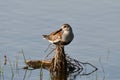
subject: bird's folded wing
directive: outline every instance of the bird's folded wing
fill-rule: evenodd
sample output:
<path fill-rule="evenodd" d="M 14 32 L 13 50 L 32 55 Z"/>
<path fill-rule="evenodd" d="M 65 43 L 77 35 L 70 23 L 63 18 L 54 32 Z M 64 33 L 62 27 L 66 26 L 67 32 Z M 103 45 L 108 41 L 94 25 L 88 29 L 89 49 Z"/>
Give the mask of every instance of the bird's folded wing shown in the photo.
<path fill-rule="evenodd" d="M 54 35 L 58 33 L 61 33 L 62 29 L 59 29 L 59 30 L 52 32 L 51 35 Z"/>

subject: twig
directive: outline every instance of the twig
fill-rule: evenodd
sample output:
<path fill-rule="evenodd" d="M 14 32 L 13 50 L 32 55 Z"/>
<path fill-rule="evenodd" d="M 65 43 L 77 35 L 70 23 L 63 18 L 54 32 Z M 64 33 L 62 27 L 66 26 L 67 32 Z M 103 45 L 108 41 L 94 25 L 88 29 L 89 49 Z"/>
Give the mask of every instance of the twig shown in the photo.
<path fill-rule="evenodd" d="M 45 57 L 46 58 L 56 49 L 54 49 L 48 53 Z"/>
<path fill-rule="evenodd" d="M 47 48 L 44 52 L 48 52 L 47 51 L 50 47 L 52 44 L 50 43 Z"/>

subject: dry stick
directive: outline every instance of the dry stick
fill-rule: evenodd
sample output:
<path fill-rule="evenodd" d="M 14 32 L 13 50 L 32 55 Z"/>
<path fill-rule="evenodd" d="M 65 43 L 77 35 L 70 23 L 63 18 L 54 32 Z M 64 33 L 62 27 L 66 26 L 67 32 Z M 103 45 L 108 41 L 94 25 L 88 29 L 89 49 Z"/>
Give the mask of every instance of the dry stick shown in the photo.
<path fill-rule="evenodd" d="M 45 57 L 46 58 L 56 49 L 54 49 L 48 53 Z"/>
<path fill-rule="evenodd" d="M 67 68 L 68 72 L 78 74 L 83 71 L 83 69 L 85 65 L 86 64 L 88 64 L 94 68 L 96 69 L 91 72 L 87 74 L 81 74 L 84 75 L 88 75 L 96 71 L 97 69 L 95 66 L 89 63 L 85 63 L 79 61 L 75 59 L 71 58 L 68 56 L 66 58 L 66 55 L 64 51 L 64 46 L 58 45 L 57 44 L 56 48 L 54 49 L 48 54 L 47 55 L 45 58 L 47 57 L 55 50 L 55 54 L 51 61 L 50 67 L 50 71 L 53 72 L 54 72 L 58 73 L 62 71 L 66 68 Z M 23 56 L 26 61 L 24 54 L 23 55 Z M 31 65 L 33 65 L 32 63 Z M 71 69 L 72 67 L 72 71 Z"/>
<path fill-rule="evenodd" d="M 52 59 L 50 69 L 51 75 L 52 73 L 53 80 L 67 80 L 67 66 L 66 57 L 64 56 L 66 56 L 64 52 L 64 46 L 60 45 L 56 45 L 55 54 L 53 58 Z"/>
<path fill-rule="evenodd" d="M 25 80 L 27 74 L 27 70 L 26 68 L 23 78 L 23 80 Z"/>
<path fill-rule="evenodd" d="M 50 47 L 52 44 L 50 43 L 47 48 L 44 52 L 47 52 Z"/>
<path fill-rule="evenodd" d="M 4 55 L 4 65 L 8 64 L 7 63 L 7 57 L 8 56 Z"/>
<path fill-rule="evenodd" d="M 90 72 L 85 74 L 84 73 L 81 75 L 89 75 L 98 70 L 98 68 L 97 68 L 93 65 L 92 64 L 87 62 L 86 63 L 81 62 L 84 66 L 84 64 L 88 64 L 94 68 L 96 70 L 94 70 Z"/>
<path fill-rule="evenodd" d="M 96 70 L 99 70 L 93 65 L 91 63 L 88 63 L 88 62 L 85 63 L 78 61 L 76 59 L 73 59 L 71 58 L 69 56 L 66 58 L 71 59 L 69 60 L 69 63 L 70 61 L 74 61 L 75 62 L 75 64 L 74 63 L 71 63 L 71 65 L 76 66 L 79 69 L 75 71 L 73 71 L 73 73 L 79 71 L 81 68 L 82 70 L 80 72 L 83 70 L 83 68 L 82 65 L 88 64 L 88 65 L 92 66 L 95 70 L 93 70 L 92 72 L 86 74 L 82 74 L 82 75 L 89 75 L 96 71 Z M 80 63 L 82 63 L 80 64 Z M 82 64 L 82 65 L 81 64 Z"/>
<path fill-rule="evenodd" d="M 75 77 L 80 74 L 83 70 L 83 67 L 81 65 L 80 66 L 78 62 L 76 62 L 72 59 L 66 57 L 67 59 L 67 68 L 68 72 L 67 70 L 68 75 L 70 75 L 74 77 Z"/>
<path fill-rule="evenodd" d="M 64 51 L 64 47 L 60 45 L 57 45 L 55 50 L 55 54 L 52 60 L 51 69 L 53 72 L 57 70 L 59 72 L 60 69 L 65 67 L 66 63 L 66 60 Z"/>

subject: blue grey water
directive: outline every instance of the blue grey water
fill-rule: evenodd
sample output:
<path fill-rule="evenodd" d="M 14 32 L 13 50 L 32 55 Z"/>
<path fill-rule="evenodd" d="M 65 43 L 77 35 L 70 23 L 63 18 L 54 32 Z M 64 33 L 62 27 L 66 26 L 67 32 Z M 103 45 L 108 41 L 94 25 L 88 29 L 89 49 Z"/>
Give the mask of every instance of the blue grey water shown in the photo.
<path fill-rule="evenodd" d="M 98 67 L 98 72 L 93 75 L 81 77 L 78 77 L 77 80 L 80 78 L 84 80 L 95 80 L 96 75 L 97 73 L 97 76 L 98 80 L 103 80 L 105 76 L 105 80 L 120 80 L 120 75 L 119 77 L 120 69 L 120 57 L 120 5 L 120 1 L 118 0 L 64 0 L 13 0 L 0 0 L 0 61 L 2 61 L 4 55 L 8 55 L 6 56 L 12 61 L 16 60 L 16 56 L 19 55 L 19 51 L 23 50 L 27 59 L 43 59 L 43 58 L 47 53 L 43 51 L 47 48 L 49 42 L 43 39 L 41 35 L 43 34 L 47 34 L 55 30 L 60 28 L 61 24 L 68 23 L 72 26 L 75 37 L 71 44 L 65 47 L 65 50 L 67 54 L 76 59 L 83 62 L 89 62 Z M 31 76 L 33 76 L 28 80 L 39 80 L 39 71 L 35 70 L 32 74 Z M 48 80 L 49 79 L 48 75 L 49 75 L 47 71 L 44 71 L 44 80 Z M 23 61 L 23 57 L 20 55 L 19 60 L 20 63 L 19 66 L 24 66 Z M 4 80 L 9 80 L 10 76 L 6 75 Z M 8 69 L 7 73 L 11 74 Z M 103 68 L 104 66 L 104 72 L 103 70 L 102 66 Z M 6 70 L 7 70 L 7 66 L 6 65 Z M 16 80 L 20 80 L 19 78 Z"/>

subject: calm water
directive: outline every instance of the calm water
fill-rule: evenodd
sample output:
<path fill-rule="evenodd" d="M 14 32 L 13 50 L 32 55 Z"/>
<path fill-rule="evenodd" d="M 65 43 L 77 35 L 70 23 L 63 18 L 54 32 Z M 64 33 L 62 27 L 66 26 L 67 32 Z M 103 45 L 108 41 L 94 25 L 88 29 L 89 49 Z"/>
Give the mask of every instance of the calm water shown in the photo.
<path fill-rule="evenodd" d="M 47 53 L 44 52 L 44 51 L 49 43 L 45 40 L 43 40 L 41 35 L 44 34 L 48 34 L 48 33 L 57 29 L 64 23 L 68 23 L 72 26 L 75 36 L 75 37 L 72 43 L 65 48 L 66 52 L 67 53 L 72 57 L 80 61 L 85 62 L 89 62 L 98 67 L 97 75 L 98 79 L 99 80 L 103 80 L 104 75 L 105 76 L 105 80 L 119 80 L 120 78 L 119 74 L 120 72 L 120 61 L 120 27 L 120 1 L 118 0 L 64 0 L 51 0 L 47 1 L 39 0 L 1 0 L 0 3 L 0 61 L 4 60 L 3 59 L 4 54 L 8 55 L 7 56 L 11 61 L 11 62 L 16 60 L 16 56 L 20 55 L 19 56 L 19 67 L 20 67 L 24 66 L 23 61 L 23 57 L 18 53 L 23 49 L 24 52 L 27 59 L 43 59 L 43 58 Z M 96 74 L 95 72 L 93 75 L 85 76 L 82 77 L 78 76 L 77 80 L 95 80 Z M 39 80 L 39 70 L 34 70 L 36 71 L 33 71 L 29 80 Z M 43 79 L 47 80 L 51 77 L 47 76 L 50 74 L 46 71 L 43 71 L 44 75 Z M 7 73 L 11 74 L 10 69 L 9 71 L 10 68 L 6 66 L 5 69 L 5 73 Z M 20 75 L 17 75 L 16 80 L 22 80 L 18 77 L 23 75 L 24 71 L 22 69 Z M 11 80 L 10 75 L 5 75 L 5 80 Z M 103 73 L 102 67 L 104 67 L 104 71 Z M 100 63 L 101 60 L 101 65 Z"/>

